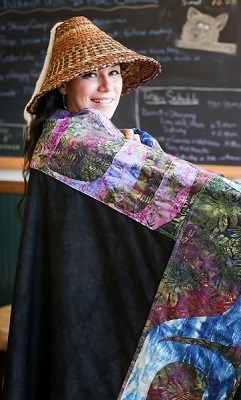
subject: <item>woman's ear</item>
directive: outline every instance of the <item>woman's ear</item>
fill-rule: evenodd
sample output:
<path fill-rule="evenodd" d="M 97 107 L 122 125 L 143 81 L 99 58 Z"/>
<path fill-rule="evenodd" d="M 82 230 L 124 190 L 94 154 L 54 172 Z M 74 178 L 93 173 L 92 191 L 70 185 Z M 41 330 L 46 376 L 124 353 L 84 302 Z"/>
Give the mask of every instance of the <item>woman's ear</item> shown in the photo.
<path fill-rule="evenodd" d="M 57 88 L 62 95 L 65 95 L 66 93 L 66 87 L 65 83 L 62 83 L 61 85 L 57 87 Z"/>

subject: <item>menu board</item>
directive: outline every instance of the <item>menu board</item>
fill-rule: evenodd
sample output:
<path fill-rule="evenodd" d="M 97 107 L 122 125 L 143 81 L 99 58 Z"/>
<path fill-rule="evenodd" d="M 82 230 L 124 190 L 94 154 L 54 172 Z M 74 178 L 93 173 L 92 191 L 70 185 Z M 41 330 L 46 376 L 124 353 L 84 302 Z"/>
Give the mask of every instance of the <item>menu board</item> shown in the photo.
<path fill-rule="evenodd" d="M 241 0 L 138 0 L 52 0 L 12 1 L 2 0 L 0 7 L 0 157 L 21 157 L 23 149 L 23 136 L 25 125 L 23 110 L 31 96 L 43 64 L 49 39 L 49 32 L 54 24 L 73 16 L 82 15 L 90 19 L 100 28 L 126 46 L 142 54 L 156 59 L 162 64 L 162 73 L 152 81 L 140 87 L 133 93 L 123 96 L 113 119 L 114 124 L 120 128 L 128 128 L 137 127 L 150 133 L 158 140 L 164 151 L 198 164 L 240 166 L 241 162 L 241 28 L 240 20 L 241 10 Z"/>

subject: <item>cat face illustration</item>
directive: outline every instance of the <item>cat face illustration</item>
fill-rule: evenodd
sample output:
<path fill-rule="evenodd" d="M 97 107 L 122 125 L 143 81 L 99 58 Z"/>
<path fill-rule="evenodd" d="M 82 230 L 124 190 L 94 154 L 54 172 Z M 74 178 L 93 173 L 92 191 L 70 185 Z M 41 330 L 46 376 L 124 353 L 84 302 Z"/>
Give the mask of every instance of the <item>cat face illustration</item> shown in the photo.
<path fill-rule="evenodd" d="M 190 7 L 187 12 L 187 20 L 183 27 L 181 36 L 183 41 L 191 42 L 193 43 L 212 44 L 217 42 L 219 37 L 220 32 L 225 26 L 228 20 L 228 14 L 224 13 L 214 17 L 203 13 L 193 7 Z"/>

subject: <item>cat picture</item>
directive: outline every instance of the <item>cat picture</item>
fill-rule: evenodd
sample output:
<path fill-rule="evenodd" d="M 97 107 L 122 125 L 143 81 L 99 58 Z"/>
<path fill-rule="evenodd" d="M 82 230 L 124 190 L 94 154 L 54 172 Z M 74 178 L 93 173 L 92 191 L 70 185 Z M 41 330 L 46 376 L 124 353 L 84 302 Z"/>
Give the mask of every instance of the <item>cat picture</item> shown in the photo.
<path fill-rule="evenodd" d="M 187 13 L 187 17 L 186 21 L 183 26 L 181 34 L 181 39 L 176 41 L 176 46 L 179 47 L 204 50 L 209 51 L 215 51 L 227 53 L 232 54 L 236 53 L 237 47 L 235 43 L 230 43 L 218 42 L 220 33 L 224 28 L 228 21 L 229 15 L 225 13 L 220 14 L 215 17 L 213 17 L 200 11 L 193 7 L 189 7 Z"/>

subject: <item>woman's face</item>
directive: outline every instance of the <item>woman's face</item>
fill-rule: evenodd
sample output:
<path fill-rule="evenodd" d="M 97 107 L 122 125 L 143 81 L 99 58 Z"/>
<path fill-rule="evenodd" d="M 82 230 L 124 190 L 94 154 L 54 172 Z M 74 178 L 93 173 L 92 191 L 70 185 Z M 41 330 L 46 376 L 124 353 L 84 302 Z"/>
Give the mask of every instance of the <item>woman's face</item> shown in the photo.
<path fill-rule="evenodd" d="M 115 66 L 107 67 L 103 69 L 95 71 L 91 71 L 68 82 L 63 83 L 59 88 L 60 92 L 65 95 L 65 100 L 66 106 L 69 111 L 78 112 L 84 108 L 93 108 L 98 110 L 103 113 L 109 120 L 113 115 L 119 102 L 122 89 L 122 78 L 119 65 Z"/>

